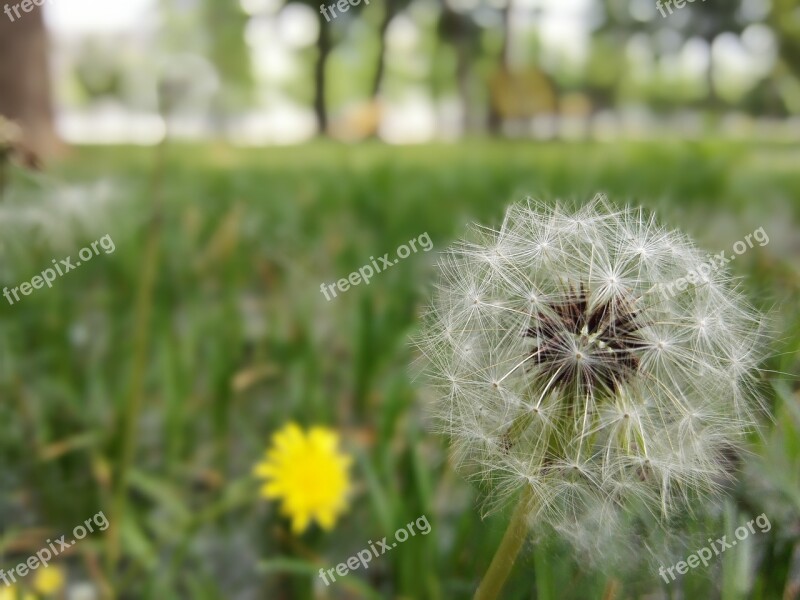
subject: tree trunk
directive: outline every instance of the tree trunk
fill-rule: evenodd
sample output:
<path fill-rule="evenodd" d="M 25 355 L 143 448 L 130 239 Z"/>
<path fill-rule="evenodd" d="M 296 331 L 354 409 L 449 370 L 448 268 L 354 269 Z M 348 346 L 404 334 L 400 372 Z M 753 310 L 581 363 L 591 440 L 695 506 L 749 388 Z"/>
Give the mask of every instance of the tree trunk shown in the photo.
<path fill-rule="evenodd" d="M 328 128 L 328 120 L 326 104 L 326 76 L 325 71 L 327 64 L 328 57 L 332 49 L 332 43 L 330 33 L 330 28 L 323 22 L 320 23 L 320 33 L 317 42 L 317 46 L 318 54 L 315 66 L 314 81 L 314 109 L 316 116 L 318 128 L 320 135 L 326 135 Z"/>
<path fill-rule="evenodd" d="M 513 0 L 507 0 L 505 5 L 501 10 L 502 28 L 501 32 L 502 38 L 502 44 L 498 60 L 498 70 L 501 75 L 509 75 L 511 71 L 510 65 L 511 23 L 512 6 Z M 491 135 L 496 136 L 501 133 L 503 118 L 495 101 L 490 93 L 489 101 L 488 128 Z"/>
<path fill-rule="evenodd" d="M 471 72 L 470 68 L 471 64 L 469 48 L 468 47 L 469 41 L 463 31 L 463 29 L 459 29 L 458 38 L 456 41 L 456 75 L 457 85 L 462 102 L 464 112 L 463 119 L 463 127 L 465 133 L 469 133 L 473 130 L 472 119 L 473 114 L 471 98 Z"/>
<path fill-rule="evenodd" d="M 386 34 L 391 21 L 397 13 L 397 0 L 385 0 L 385 10 L 379 31 L 379 47 L 377 67 L 372 86 L 372 100 L 378 97 L 385 70 L 386 50 L 387 43 Z"/>
<path fill-rule="evenodd" d="M 48 56 L 48 41 L 41 8 L 36 7 L 29 13 L 21 12 L 18 19 L 12 10 L 10 18 L 6 13 L 0 13 L 0 114 L 19 123 L 23 130 L 23 142 L 28 149 L 41 156 L 52 156 L 60 150 L 61 144 L 55 131 Z"/>

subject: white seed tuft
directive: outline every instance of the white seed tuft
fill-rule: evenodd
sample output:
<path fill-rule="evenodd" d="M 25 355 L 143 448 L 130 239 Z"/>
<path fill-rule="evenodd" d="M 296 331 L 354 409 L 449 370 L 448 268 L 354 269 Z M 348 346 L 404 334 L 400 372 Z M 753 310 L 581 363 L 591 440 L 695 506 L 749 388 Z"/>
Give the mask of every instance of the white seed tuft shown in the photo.
<path fill-rule="evenodd" d="M 510 206 L 498 231 L 476 226 L 474 236 L 451 247 L 440 260 L 440 281 L 417 343 L 425 358 L 436 394 L 435 411 L 440 430 L 450 436 L 457 461 L 470 474 L 487 484 L 489 510 L 527 485 L 533 496 L 531 522 L 567 533 L 577 546 L 593 544 L 575 536 L 576 524 L 586 522 L 585 535 L 594 535 L 590 523 L 599 518 L 611 528 L 636 506 L 664 521 L 696 500 L 713 496 L 731 474 L 731 458 L 755 424 L 761 406 L 756 386 L 757 366 L 762 359 L 765 339 L 764 318 L 745 299 L 727 270 L 720 268 L 683 287 L 675 282 L 698 270 L 707 258 L 686 235 L 665 229 L 642 209 L 618 209 L 600 197 L 574 213 L 534 201 Z"/>

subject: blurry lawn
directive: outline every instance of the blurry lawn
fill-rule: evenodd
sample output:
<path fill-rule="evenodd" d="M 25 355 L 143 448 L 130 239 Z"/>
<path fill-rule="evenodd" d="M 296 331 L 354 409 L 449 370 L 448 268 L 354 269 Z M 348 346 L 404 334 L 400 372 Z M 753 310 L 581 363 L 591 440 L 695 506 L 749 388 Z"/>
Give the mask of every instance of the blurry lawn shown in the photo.
<path fill-rule="evenodd" d="M 497 224 L 507 203 L 527 196 L 583 202 L 602 190 L 614 200 L 655 208 L 663 223 L 689 231 L 713 254 L 763 226 L 771 244 L 750 250 L 731 266 L 743 276 L 756 304 L 773 308 L 779 337 L 770 369 L 797 374 L 800 337 L 800 150 L 797 146 L 708 143 L 553 144 L 466 142 L 425 147 L 345 146 L 326 142 L 300 147 L 248 150 L 212 145 L 167 147 L 161 175 L 153 178 L 156 150 L 136 148 L 81 148 L 42 178 L 15 172 L 13 187 L 0 208 L 1 286 L 15 286 L 106 233 L 114 239 L 116 252 L 99 257 L 0 313 L 0 489 L 0 566 L 15 564 L 40 547 L 44 538 L 18 543 L 27 530 L 40 526 L 59 535 L 102 509 L 121 532 L 123 560 L 114 585 L 125 598 L 430 598 L 469 598 L 503 532 L 503 514 L 480 521 L 479 494 L 450 469 L 443 441 L 427 433 L 417 386 L 407 369 L 414 357 L 406 342 L 429 289 L 435 254 L 460 235 L 468 221 Z M 781 375 L 777 420 L 763 443 L 774 469 L 753 466 L 724 516 L 692 526 L 702 536 L 721 537 L 722 522 L 733 527 L 765 511 L 774 527 L 750 548 L 668 586 L 690 598 L 720 597 L 778 599 L 792 570 L 789 556 L 800 548 L 800 416 L 796 383 Z M 291 418 L 303 424 L 325 423 L 340 429 L 356 461 L 357 490 L 350 511 L 330 534 L 312 533 L 295 540 L 273 505 L 257 498 L 250 472 L 274 431 Z M 119 474 L 123 421 L 131 396 L 134 335 L 142 329 L 134 311 L 147 239 L 160 241 L 135 455 L 126 514 L 114 514 L 112 488 Z M 582 567 L 559 544 L 527 554 L 506 591 L 509 599 L 599 598 L 612 575 Z M 327 589 L 315 575 L 320 567 L 329 568 L 423 514 L 431 520 L 432 534 L 413 539 Z M 435 251 L 418 253 L 327 303 L 319 289 L 427 231 Z M 78 577 L 96 579 L 108 551 L 103 536 L 91 536 L 61 561 Z M 620 575 L 624 598 L 663 588 L 655 570 Z M 149 230 L 152 189 L 160 200 L 160 239 Z M 755 571 L 752 588 L 738 573 Z"/>

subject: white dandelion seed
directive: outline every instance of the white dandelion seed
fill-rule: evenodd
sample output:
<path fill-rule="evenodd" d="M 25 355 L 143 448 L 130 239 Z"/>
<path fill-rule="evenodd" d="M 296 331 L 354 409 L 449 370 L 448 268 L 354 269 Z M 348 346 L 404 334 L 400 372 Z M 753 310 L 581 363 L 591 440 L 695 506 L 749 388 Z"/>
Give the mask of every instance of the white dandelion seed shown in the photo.
<path fill-rule="evenodd" d="M 527 522 L 558 531 L 576 531 L 576 524 L 600 519 L 610 527 L 635 503 L 663 521 L 698 499 L 715 495 L 730 474 L 730 457 L 753 427 L 761 407 L 756 386 L 757 366 L 762 359 L 765 338 L 764 319 L 746 300 L 727 270 L 718 269 L 686 287 L 673 285 L 708 260 L 686 235 L 665 229 L 643 210 L 617 209 L 600 197 L 574 213 L 533 201 L 509 207 L 499 231 L 478 227 L 472 240 L 453 245 L 440 260 L 440 280 L 419 340 L 437 394 L 436 413 L 440 429 L 450 437 L 460 466 L 489 487 L 488 510 L 525 489 Z M 576 545 L 592 545 L 577 534 Z"/>

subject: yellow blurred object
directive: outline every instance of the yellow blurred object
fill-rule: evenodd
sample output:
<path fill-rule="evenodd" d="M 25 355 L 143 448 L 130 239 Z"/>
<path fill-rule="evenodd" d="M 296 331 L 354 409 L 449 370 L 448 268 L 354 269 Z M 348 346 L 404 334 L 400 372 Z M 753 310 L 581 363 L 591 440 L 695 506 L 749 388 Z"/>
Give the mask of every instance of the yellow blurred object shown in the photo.
<path fill-rule="evenodd" d="M 290 423 L 273 435 L 272 445 L 267 451 L 265 460 L 254 467 L 254 474 L 266 481 L 260 491 L 266 499 L 282 499 L 282 513 L 291 519 L 293 533 L 299 534 L 306 530 L 313 519 L 325 530 L 331 529 L 339 515 L 347 509 L 347 497 L 350 489 L 349 470 L 352 458 L 339 450 L 339 436 L 334 430 L 319 426 L 311 427 L 306 434 L 296 423 Z"/>
<path fill-rule="evenodd" d="M 46 596 L 54 594 L 63 589 L 66 579 L 63 570 L 56 566 L 51 566 L 37 571 L 33 581 L 33 587 L 38 593 Z"/>
<path fill-rule="evenodd" d="M 538 115 L 555 113 L 556 107 L 556 98 L 554 87 L 543 71 L 534 68 L 519 72 L 510 72 L 503 70 L 498 71 L 491 79 L 490 88 L 492 103 L 503 118 L 510 119 L 520 119 L 531 118 Z"/>
<path fill-rule="evenodd" d="M 590 98 L 586 94 L 577 93 L 567 93 L 563 94 L 559 102 L 560 113 L 565 116 L 570 117 L 587 117 L 591 115 L 592 111 L 592 103 Z"/>
<path fill-rule="evenodd" d="M 245 212 L 242 204 L 236 203 L 224 216 L 197 261 L 198 269 L 202 270 L 214 265 L 223 265 L 229 260 L 239 243 L 242 222 Z"/>
<path fill-rule="evenodd" d="M 34 596 L 26 592 L 21 592 L 15 585 L 8 586 L 2 585 L 0 588 L 0 600 L 35 600 Z"/>
<path fill-rule="evenodd" d="M 231 380 L 231 388 L 234 392 L 241 393 L 252 387 L 254 385 L 259 382 L 277 376 L 280 372 L 278 365 L 266 363 L 245 368 L 235 373 Z"/>
<path fill-rule="evenodd" d="M 330 125 L 329 130 L 331 137 L 346 142 L 356 142 L 376 136 L 379 131 L 384 111 L 382 103 L 378 100 L 360 103 L 344 110 L 341 115 L 334 119 Z"/>

